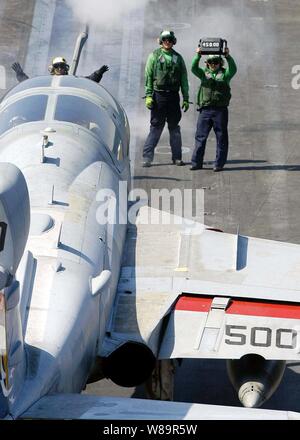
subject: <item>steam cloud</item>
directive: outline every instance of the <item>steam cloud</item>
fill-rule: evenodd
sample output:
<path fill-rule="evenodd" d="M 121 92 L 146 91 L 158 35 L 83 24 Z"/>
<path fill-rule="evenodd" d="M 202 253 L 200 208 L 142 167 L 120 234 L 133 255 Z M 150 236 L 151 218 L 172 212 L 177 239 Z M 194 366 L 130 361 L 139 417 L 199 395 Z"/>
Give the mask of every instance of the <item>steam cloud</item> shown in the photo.
<path fill-rule="evenodd" d="M 152 0 L 83 0 L 66 0 L 66 2 L 71 8 L 76 19 L 83 23 L 95 24 L 105 26 L 115 25 L 122 21 L 122 16 L 127 12 L 138 7 L 142 7 Z"/>

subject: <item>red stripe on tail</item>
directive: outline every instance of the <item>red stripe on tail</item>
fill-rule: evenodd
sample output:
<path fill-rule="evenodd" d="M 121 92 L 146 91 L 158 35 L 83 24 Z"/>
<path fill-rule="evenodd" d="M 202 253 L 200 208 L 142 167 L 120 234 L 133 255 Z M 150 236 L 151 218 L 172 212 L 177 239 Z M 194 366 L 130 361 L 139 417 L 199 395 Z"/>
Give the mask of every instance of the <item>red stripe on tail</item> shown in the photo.
<path fill-rule="evenodd" d="M 240 300 L 232 299 L 226 311 L 227 314 L 234 314 L 255 316 L 259 316 L 294 319 L 300 319 L 300 305 L 296 304 L 273 302 L 261 302 L 248 300 Z M 209 312 L 212 304 L 213 297 L 209 296 L 181 296 L 175 306 L 175 310 L 191 311 L 196 312 Z"/>

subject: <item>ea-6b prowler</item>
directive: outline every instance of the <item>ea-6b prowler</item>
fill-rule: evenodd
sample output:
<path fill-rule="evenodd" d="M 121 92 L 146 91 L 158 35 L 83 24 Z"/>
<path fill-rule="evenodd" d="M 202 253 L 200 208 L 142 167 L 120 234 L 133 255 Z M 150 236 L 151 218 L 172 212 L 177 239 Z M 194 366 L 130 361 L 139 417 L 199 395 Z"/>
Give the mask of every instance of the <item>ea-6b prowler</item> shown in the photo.
<path fill-rule="evenodd" d="M 130 182 L 128 121 L 120 104 L 101 86 L 87 79 L 69 76 L 43 76 L 26 80 L 7 93 L 0 106 L 0 417 L 5 418 L 182 418 L 295 418 L 291 413 L 239 408 L 216 407 L 144 400 L 80 395 L 87 382 L 107 377 L 124 386 L 133 386 L 146 381 L 153 397 L 170 398 L 172 394 L 172 358 L 228 358 L 230 377 L 244 406 L 258 406 L 274 391 L 282 376 L 286 359 L 299 360 L 299 322 L 300 246 L 219 233 L 191 221 L 186 228 L 177 224 L 162 226 L 144 224 L 143 216 L 155 211 L 145 207 L 140 210 L 136 224 L 128 227 L 121 219 L 120 206 L 127 206 L 127 191 L 119 192 L 119 182 Z M 100 190 L 109 194 L 114 221 L 100 223 L 98 212 Z"/>

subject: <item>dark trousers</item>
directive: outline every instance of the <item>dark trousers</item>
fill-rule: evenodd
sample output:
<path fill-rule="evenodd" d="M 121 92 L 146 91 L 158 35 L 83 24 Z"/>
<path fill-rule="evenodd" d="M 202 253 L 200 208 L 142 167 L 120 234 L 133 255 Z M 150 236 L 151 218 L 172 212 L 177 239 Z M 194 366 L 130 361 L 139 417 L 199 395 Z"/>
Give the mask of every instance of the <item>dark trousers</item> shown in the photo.
<path fill-rule="evenodd" d="M 182 143 L 180 127 L 178 124 L 181 118 L 180 99 L 178 92 L 154 92 L 153 98 L 154 102 L 153 108 L 151 110 L 150 131 L 145 143 L 143 151 L 143 156 L 144 160 L 152 161 L 154 156 L 154 150 L 158 143 L 166 122 L 167 122 L 169 131 L 171 151 L 172 153 L 172 160 L 182 160 Z"/>
<path fill-rule="evenodd" d="M 199 113 L 195 138 L 195 147 L 191 161 L 193 166 L 202 165 L 204 156 L 207 139 L 212 127 L 213 128 L 216 136 L 217 145 L 216 146 L 216 152 L 215 167 L 223 167 L 226 163 L 228 152 L 228 107 L 203 107 Z"/>

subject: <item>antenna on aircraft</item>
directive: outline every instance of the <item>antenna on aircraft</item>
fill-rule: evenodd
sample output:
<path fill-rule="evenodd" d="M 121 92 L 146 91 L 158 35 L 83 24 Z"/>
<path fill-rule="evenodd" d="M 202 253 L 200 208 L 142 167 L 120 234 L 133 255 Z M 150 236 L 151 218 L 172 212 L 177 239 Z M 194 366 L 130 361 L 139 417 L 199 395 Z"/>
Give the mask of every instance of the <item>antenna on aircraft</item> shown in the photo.
<path fill-rule="evenodd" d="M 88 34 L 89 28 L 87 24 L 84 31 L 80 33 L 77 39 L 73 54 L 72 61 L 69 73 L 71 75 L 76 75 L 76 73 L 81 53 L 83 47 L 85 43 L 88 38 Z"/>

